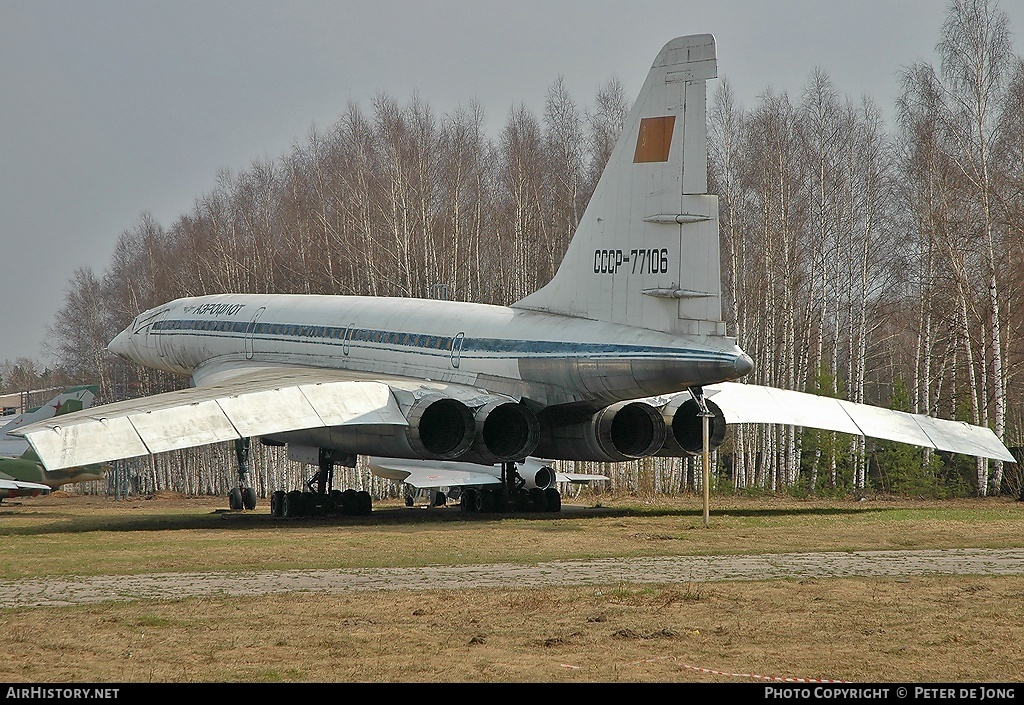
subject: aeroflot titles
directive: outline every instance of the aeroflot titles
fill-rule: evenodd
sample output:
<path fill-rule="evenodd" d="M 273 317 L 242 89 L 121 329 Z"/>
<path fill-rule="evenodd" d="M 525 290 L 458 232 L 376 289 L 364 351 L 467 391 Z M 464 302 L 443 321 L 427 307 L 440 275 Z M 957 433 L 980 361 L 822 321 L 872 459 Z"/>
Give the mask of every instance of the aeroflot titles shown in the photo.
<path fill-rule="evenodd" d="M 191 306 L 184 309 L 186 313 L 191 313 L 195 315 L 208 315 L 219 316 L 223 315 L 232 316 L 238 313 L 247 304 L 217 304 L 209 303 L 194 308 L 190 310 Z"/>

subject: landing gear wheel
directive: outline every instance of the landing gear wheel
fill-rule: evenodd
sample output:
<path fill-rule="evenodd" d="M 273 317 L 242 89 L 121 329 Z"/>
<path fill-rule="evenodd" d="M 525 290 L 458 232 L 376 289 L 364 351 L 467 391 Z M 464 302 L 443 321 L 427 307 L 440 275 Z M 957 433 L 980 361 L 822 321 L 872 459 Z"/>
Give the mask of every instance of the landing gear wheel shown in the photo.
<path fill-rule="evenodd" d="M 341 510 L 341 492 L 338 490 L 332 490 L 325 495 L 323 507 L 325 513 L 329 515 L 336 514 Z"/>
<path fill-rule="evenodd" d="M 241 490 L 237 487 L 233 487 L 229 493 L 229 508 L 232 510 L 239 510 L 243 509 L 243 503 Z"/>
<path fill-rule="evenodd" d="M 489 513 L 499 510 L 496 500 L 503 497 L 503 493 L 499 491 L 495 492 L 490 488 L 486 487 L 479 490 L 479 511 Z"/>
<path fill-rule="evenodd" d="M 514 499 L 508 493 L 504 487 L 496 487 L 492 489 L 494 500 L 494 511 L 501 513 L 511 512 L 515 512 L 517 509 Z"/>
<path fill-rule="evenodd" d="M 538 487 L 534 487 L 529 490 L 529 498 L 532 511 L 539 512 L 547 511 L 547 499 L 544 490 Z"/>
<path fill-rule="evenodd" d="M 481 509 L 481 501 L 480 492 L 474 488 L 466 488 L 462 493 L 460 504 L 462 511 L 467 512 L 479 512 Z"/>
<path fill-rule="evenodd" d="M 372 498 L 368 491 L 359 491 L 356 496 L 356 512 L 358 516 L 369 516 L 372 512 Z"/>
<path fill-rule="evenodd" d="M 343 492 L 339 489 L 332 489 L 329 494 L 334 506 L 333 513 L 338 514 L 343 511 Z"/>
<path fill-rule="evenodd" d="M 529 491 L 524 488 L 519 488 L 513 498 L 513 510 L 518 512 L 521 511 L 529 511 L 531 506 L 530 494 Z"/>
<path fill-rule="evenodd" d="M 342 494 L 342 514 L 350 516 L 357 514 L 357 503 L 356 499 L 357 495 L 356 491 L 352 489 L 346 489 Z"/>
<path fill-rule="evenodd" d="M 304 506 L 304 502 L 301 491 L 294 490 L 287 493 L 284 498 L 283 505 L 283 517 L 292 518 L 302 516 Z"/>
<path fill-rule="evenodd" d="M 545 497 L 547 502 L 547 511 L 552 512 L 560 512 L 561 508 L 561 496 L 557 489 L 551 487 L 544 490 Z"/>
<path fill-rule="evenodd" d="M 438 491 L 434 497 L 433 506 L 445 506 L 447 501 L 447 497 L 444 492 Z"/>
<path fill-rule="evenodd" d="M 271 515 L 279 518 L 284 515 L 284 504 L 286 492 L 279 490 L 272 493 L 270 500 Z"/>
<path fill-rule="evenodd" d="M 257 504 L 257 495 L 255 489 L 251 487 L 247 487 L 242 493 L 242 504 L 246 510 L 254 510 Z"/>

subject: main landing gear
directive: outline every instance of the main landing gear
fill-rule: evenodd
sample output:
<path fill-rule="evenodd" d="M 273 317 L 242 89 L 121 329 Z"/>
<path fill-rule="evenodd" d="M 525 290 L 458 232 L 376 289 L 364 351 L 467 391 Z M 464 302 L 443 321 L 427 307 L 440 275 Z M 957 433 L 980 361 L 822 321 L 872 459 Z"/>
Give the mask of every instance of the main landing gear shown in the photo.
<path fill-rule="evenodd" d="M 256 506 L 257 498 L 255 489 L 248 484 L 248 476 L 250 464 L 250 438 L 245 438 L 235 439 L 235 447 L 238 466 L 238 485 L 232 488 L 229 493 L 229 506 L 231 510 L 253 510 Z"/>
<path fill-rule="evenodd" d="M 471 512 L 561 512 L 561 496 L 557 489 L 551 487 L 544 489 L 537 487 L 526 489 L 524 479 L 519 475 L 514 462 L 502 463 L 501 486 L 463 488 L 460 505 L 462 511 Z"/>
<path fill-rule="evenodd" d="M 334 515 L 367 516 L 372 513 L 372 498 L 368 492 L 349 489 L 342 491 L 332 488 L 335 462 L 339 462 L 348 467 L 355 467 L 355 455 L 343 455 L 327 449 L 319 449 L 319 470 L 306 484 L 308 491 L 295 490 L 288 492 L 278 490 L 271 494 L 271 516 L 289 518 L 297 517 Z"/>

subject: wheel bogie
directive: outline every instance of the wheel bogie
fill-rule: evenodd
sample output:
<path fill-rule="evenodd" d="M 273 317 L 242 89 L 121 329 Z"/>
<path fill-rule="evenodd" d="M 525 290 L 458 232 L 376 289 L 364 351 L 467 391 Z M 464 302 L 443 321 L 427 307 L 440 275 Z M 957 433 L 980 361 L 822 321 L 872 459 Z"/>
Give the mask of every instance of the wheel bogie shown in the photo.
<path fill-rule="evenodd" d="M 480 512 L 482 507 L 480 492 L 478 489 L 470 487 L 463 490 L 460 501 L 460 506 L 463 512 Z"/>
<path fill-rule="evenodd" d="M 518 512 L 561 512 L 561 496 L 556 488 L 533 488 L 529 490 L 521 487 L 510 496 L 503 487 L 486 486 L 462 488 L 459 505 L 462 511 L 468 512 L 491 513 Z"/>

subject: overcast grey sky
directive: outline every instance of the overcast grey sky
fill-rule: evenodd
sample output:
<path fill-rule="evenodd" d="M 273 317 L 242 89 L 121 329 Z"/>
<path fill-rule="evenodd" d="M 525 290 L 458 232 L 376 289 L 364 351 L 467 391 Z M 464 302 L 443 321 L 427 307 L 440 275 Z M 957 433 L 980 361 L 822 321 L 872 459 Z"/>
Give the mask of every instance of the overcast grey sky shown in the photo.
<path fill-rule="evenodd" d="M 375 94 L 387 93 L 404 105 L 415 91 L 440 115 L 477 98 L 485 108 L 495 137 L 511 107 L 523 102 L 540 115 L 547 89 L 560 74 L 578 105 L 589 105 L 600 84 L 618 76 L 632 101 L 660 47 L 674 36 L 708 32 L 717 36 L 720 77 L 727 77 L 746 108 L 767 88 L 797 97 L 815 66 L 827 72 L 842 95 L 870 95 L 891 119 L 900 70 L 918 60 L 930 61 L 947 8 L 945 0 L 716 0 L 545 0 L 373 0 L 290 0 L 286 2 L 221 0 L 0 0 L 0 361 L 26 356 L 46 362 L 43 343 L 75 269 L 86 266 L 102 277 L 120 232 L 133 228 L 145 211 L 167 227 L 215 185 L 218 170 L 245 170 L 254 160 L 275 158 L 306 142 L 311 126 L 330 126 L 351 100 L 367 109 Z M 1002 0 L 1021 54 L 1024 1 Z"/>

